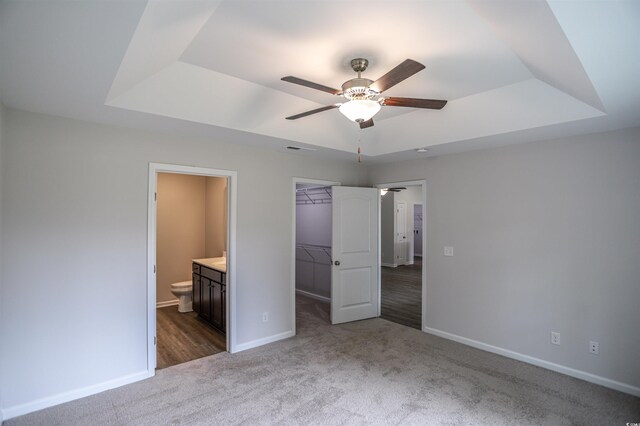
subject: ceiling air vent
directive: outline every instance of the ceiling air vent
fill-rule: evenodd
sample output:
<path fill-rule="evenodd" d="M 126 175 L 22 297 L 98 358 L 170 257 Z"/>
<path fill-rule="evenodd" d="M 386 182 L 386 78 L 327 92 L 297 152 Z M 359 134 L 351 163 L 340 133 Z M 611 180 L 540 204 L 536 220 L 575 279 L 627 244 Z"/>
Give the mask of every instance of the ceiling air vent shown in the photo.
<path fill-rule="evenodd" d="M 286 148 L 290 150 L 299 151 L 297 150 L 310 151 L 316 151 L 316 149 L 304 147 L 296 146 L 287 146 Z"/>

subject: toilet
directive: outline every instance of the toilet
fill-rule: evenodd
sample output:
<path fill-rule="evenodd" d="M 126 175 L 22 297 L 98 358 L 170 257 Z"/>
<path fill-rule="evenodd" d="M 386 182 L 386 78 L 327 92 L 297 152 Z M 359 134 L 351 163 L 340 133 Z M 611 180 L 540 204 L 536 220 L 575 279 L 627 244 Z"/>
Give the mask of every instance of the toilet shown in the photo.
<path fill-rule="evenodd" d="M 174 295 L 179 298 L 178 311 L 182 313 L 192 311 L 192 281 L 182 281 L 182 282 L 171 283 L 171 290 Z"/>

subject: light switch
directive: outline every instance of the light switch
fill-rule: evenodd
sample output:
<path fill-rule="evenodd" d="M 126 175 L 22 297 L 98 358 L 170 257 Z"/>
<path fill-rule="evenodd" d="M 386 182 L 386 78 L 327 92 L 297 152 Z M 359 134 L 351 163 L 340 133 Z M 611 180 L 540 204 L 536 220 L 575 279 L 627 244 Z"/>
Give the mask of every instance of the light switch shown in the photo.
<path fill-rule="evenodd" d="M 454 247 L 446 246 L 444 248 L 444 256 L 454 256 Z"/>

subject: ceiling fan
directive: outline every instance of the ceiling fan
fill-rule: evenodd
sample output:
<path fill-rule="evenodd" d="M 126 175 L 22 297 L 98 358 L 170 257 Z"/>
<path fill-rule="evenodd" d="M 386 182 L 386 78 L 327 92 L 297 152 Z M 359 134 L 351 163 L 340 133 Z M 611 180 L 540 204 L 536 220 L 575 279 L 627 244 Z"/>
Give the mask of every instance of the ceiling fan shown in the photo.
<path fill-rule="evenodd" d="M 361 129 L 374 126 L 373 116 L 380 110 L 381 106 L 395 106 L 432 109 L 442 109 L 446 104 L 447 100 L 441 100 L 379 96 L 383 92 L 425 68 L 423 65 L 409 58 L 375 81 L 361 77 L 361 73 L 365 71 L 368 66 L 368 60 L 363 58 L 357 58 L 350 61 L 352 69 L 358 74 L 357 78 L 351 79 L 342 84 L 342 90 L 336 89 L 292 76 L 284 76 L 281 80 L 311 88 L 346 98 L 347 102 L 330 105 L 287 117 L 286 120 L 293 120 L 331 109 L 337 108 L 349 119 L 359 124 Z"/>

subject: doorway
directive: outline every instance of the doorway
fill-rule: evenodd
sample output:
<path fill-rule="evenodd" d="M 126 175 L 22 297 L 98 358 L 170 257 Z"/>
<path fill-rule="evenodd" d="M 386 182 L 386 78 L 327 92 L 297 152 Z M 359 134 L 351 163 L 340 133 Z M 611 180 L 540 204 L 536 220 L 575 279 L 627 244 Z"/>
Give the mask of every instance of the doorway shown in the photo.
<path fill-rule="evenodd" d="M 153 375 L 156 369 L 226 350 L 233 353 L 235 340 L 235 274 L 236 172 L 185 166 L 150 163 L 149 175 L 148 276 L 148 370 Z M 207 313 L 201 310 L 208 306 Z"/>
<path fill-rule="evenodd" d="M 226 271 L 226 243 L 227 225 L 226 214 L 228 178 L 164 172 L 157 175 L 156 209 L 157 213 L 156 276 L 156 369 L 161 369 L 225 351 L 226 347 L 223 298 L 226 291 L 226 280 L 222 279 Z M 206 278 L 211 274 L 217 274 L 221 278 L 217 280 Z M 201 268 L 211 272 L 206 275 Z"/>
<path fill-rule="evenodd" d="M 293 178 L 293 240 L 294 254 L 292 275 L 293 279 L 292 287 L 293 291 L 293 316 L 294 332 L 301 327 L 330 323 L 331 286 L 331 271 L 332 259 L 331 250 L 332 228 L 332 186 L 341 184 L 337 182 L 300 178 Z"/>
<path fill-rule="evenodd" d="M 375 185 L 381 190 L 380 212 L 381 252 L 380 316 L 384 319 L 414 328 L 422 330 L 425 313 L 425 298 L 426 272 L 423 267 L 422 257 L 425 241 L 422 223 L 422 208 L 426 200 L 425 181 L 408 181 Z"/>

